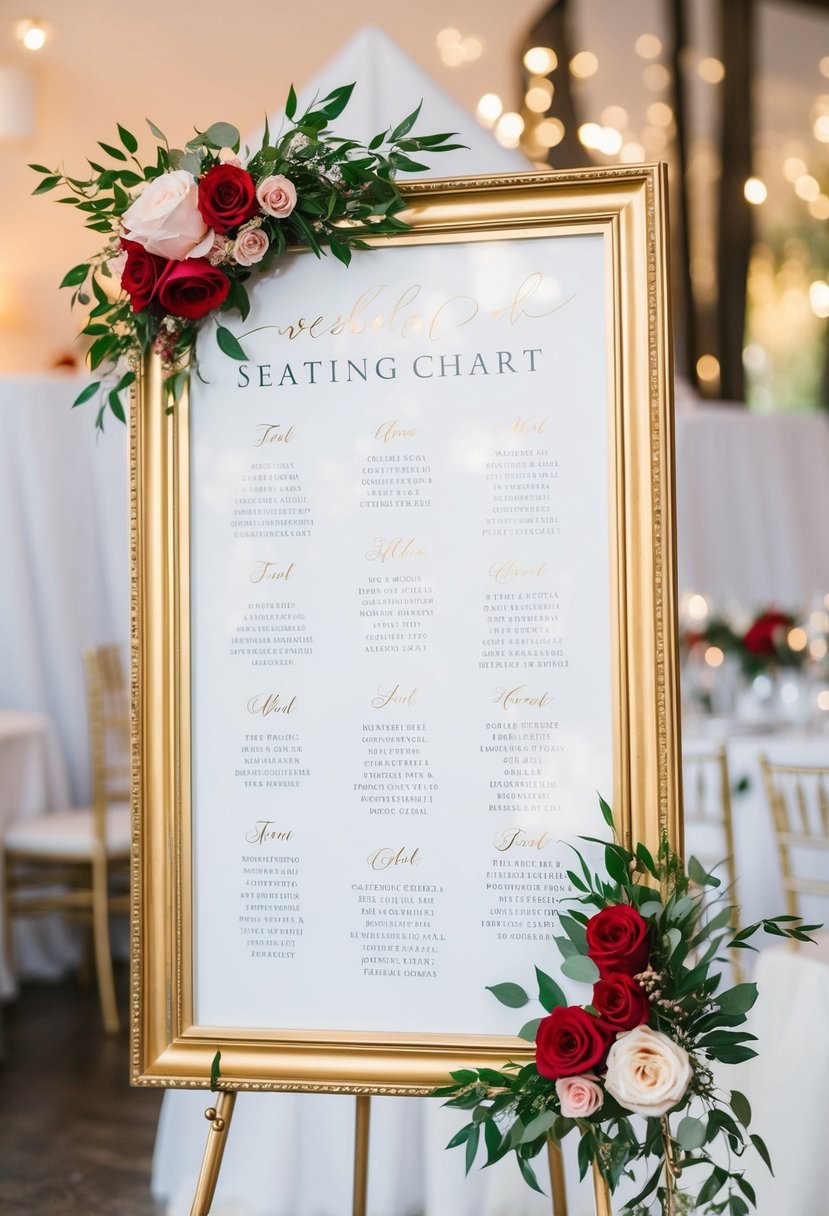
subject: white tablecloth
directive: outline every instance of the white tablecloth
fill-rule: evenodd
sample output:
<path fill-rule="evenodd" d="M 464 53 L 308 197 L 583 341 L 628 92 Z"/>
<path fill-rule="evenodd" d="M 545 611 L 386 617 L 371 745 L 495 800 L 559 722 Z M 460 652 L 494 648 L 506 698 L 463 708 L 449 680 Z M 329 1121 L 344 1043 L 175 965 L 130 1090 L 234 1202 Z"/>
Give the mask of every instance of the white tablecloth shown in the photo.
<path fill-rule="evenodd" d="M 68 807 L 69 794 L 66 768 L 53 727 L 46 716 L 29 712 L 0 710 L 0 834 L 13 819 L 39 815 L 48 810 Z M 15 922 L 14 930 L 14 970 L 6 952 L 6 937 L 2 921 L 4 904 L 2 897 L 3 870 L 0 866 L 0 1000 L 15 995 L 17 977 L 55 978 L 78 956 L 75 938 L 68 932 L 65 920 L 53 917 Z"/>

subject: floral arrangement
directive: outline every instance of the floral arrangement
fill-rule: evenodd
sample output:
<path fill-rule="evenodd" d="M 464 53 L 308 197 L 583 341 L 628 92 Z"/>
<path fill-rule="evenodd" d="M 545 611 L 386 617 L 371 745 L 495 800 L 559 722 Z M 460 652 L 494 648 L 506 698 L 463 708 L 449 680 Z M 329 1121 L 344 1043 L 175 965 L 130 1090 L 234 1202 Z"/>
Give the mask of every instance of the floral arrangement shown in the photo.
<path fill-rule="evenodd" d="M 96 424 L 102 430 L 107 407 L 124 422 L 121 394 L 133 381 L 140 358 L 152 350 L 160 354 L 169 403 L 179 401 L 192 366 L 198 324 L 215 312 L 237 311 L 244 321 L 250 307 L 246 283 L 254 271 L 267 272 L 290 246 L 307 246 L 319 257 L 327 250 L 347 266 L 354 248 L 368 248 L 365 238 L 407 230 L 398 213 L 405 208 L 394 175 L 427 170 L 411 154 L 444 152 L 464 145 L 449 143 L 452 133 L 413 136 L 420 106 L 392 128 L 378 133 L 367 145 L 329 133 L 327 125 L 344 111 L 355 85 L 339 87 L 296 118 L 297 98 L 292 86 L 285 105 L 286 125 L 273 139 L 266 121 L 260 148 L 241 156 L 239 130 L 225 122 L 215 123 L 189 140 L 183 149 L 171 148 L 163 132 L 147 120 L 159 143 L 148 163 L 139 160 L 136 135 L 118 124 L 119 145 L 98 143 L 110 164 L 90 160 L 91 177 L 80 179 L 38 164 L 29 166 L 44 177 L 32 193 L 43 194 L 63 186 L 69 193 L 57 201 L 75 206 L 86 215 L 86 226 L 107 239 L 95 256 L 68 271 L 60 286 L 73 289 L 72 304 L 93 305 L 82 333 L 92 339 L 87 362 L 102 378 L 88 385 L 73 404 L 78 405 L 102 393 Z M 242 360 L 246 354 L 230 330 L 217 324 L 216 338 L 224 354 Z"/>
<path fill-rule="evenodd" d="M 484 1142 L 488 1166 L 513 1151 L 526 1183 L 540 1191 L 531 1161 L 548 1143 L 577 1132 L 580 1177 L 593 1165 L 613 1193 L 625 1174 L 643 1184 L 625 1210 L 632 1216 L 654 1211 L 671 1216 L 688 1201 L 687 1190 L 680 1196 L 676 1180 L 693 1169 L 706 1171 L 689 1210 L 744 1216 L 756 1199 L 740 1159 L 751 1146 L 771 1169 L 768 1151 L 760 1136 L 750 1131 L 750 1103 L 739 1091 L 720 1092 L 711 1064 L 733 1064 L 753 1057 L 752 1034 L 739 1029 L 756 998 L 756 984 L 744 983 L 719 991 L 723 951 L 746 947 L 757 930 L 802 942 L 815 927 L 792 916 L 777 916 L 736 931 L 719 880 L 692 858 L 687 870 L 665 839 L 655 858 L 642 843 L 631 850 L 619 843 L 581 838 L 603 847 L 607 878 L 594 875 L 577 849 L 578 869 L 567 873 L 575 890 L 570 911 L 558 913 L 562 934 L 554 939 L 562 957 L 561 974 L 592 986 L 591 998 L 583 1005 L 570 1005 L 553 977 L 536 967 L 538 999 L 546 1015 L 526 1023 L 519 1036 L 535 1043 L 534 1063 L 452 1072 L 453 1083 L 434 1092 L 473 1116 L 446 1147 L 465 1146 L 467 1172 Z M 523 987 L 509 981 L 489 989 L 504 1005 L 520 1009 L 531 999 Z M 602 814 L 612 830 L 612 811 L 602 799 Z"/>
<path fill-rule="evenodd" d="M 681 638 L 687 652 L 701 645 L 718 647 L 725 655 L 731 654 L 737 659 L 745 676 L 750 679 L 769 668 L 782 667 L 797 668 L 803 666 L 809 657 L 805 645 L 797 650 L 790 645 L 789 634 L 798 622 L 792 614 L 775 608 L 767 608 L 756 614 L 747 623 L 712 615 L 704 624 L 686 630 Z"/>

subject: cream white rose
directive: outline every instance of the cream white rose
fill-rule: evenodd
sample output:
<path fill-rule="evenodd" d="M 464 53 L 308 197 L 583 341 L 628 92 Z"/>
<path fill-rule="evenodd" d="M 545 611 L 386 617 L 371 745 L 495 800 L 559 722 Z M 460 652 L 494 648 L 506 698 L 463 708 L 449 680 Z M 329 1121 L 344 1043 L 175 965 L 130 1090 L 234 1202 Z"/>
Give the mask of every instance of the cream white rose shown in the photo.
<path fill-rule="evenodd" d="M 619 1035 L 609 1050 L 606 1067 L 605 1088 L 624 1108 L 645 1117 L 661 1116 L 679 1102 L 687 1091 L 692 1075 L 689 1058 L 685 1050 L 664 1034 L 644 1025 Z"/>
<path fill-rule="evenodd" d="M 232 257 L 237 264 L 244 266 L 249 266 L 261 261 L 269 246 L 269 241 L 267 236 L 260 227 L 253 227 L 240 232 L 232 246 Z"/>
<path fill-rule="evenodd" d="M 560 1101 L 561 1113 L 564 1117 L 577 1118 L 586 1118 L 600 1109 L 603 1103 L 603 1092 L 595 1077 L 586 1075 L 561 1078 L 555 1081 L 555 1088 Z"/>
<path fill-rule="evenodd" d="M 148 183 L 122 217 L 124 236 L 140 245 L 150 253 L 174 260 L 203 256 L 209 251 L 213 241 L 213 235 L 198 210 L 198 190 L 192 174 L 183 170 L 176 170 L 162 175 Z"/>
<path fill-rule="evenodd" d="M 260 206 L 265 213 L 276 218 L 285 218 L 290 215 L 296 205 L 297 195 L 295 186 L 289 179 L 282 175 L 272 175 L 262 179 L 257 187 L 256 196 Z"/>

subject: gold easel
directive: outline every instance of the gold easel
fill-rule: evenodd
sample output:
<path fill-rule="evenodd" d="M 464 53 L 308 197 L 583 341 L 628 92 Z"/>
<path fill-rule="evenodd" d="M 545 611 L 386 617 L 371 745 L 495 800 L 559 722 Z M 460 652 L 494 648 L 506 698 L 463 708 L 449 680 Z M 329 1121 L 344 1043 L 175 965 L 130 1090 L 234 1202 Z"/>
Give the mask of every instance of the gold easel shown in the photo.
<path fill-rule="evenodd" d="M 210 1127 L 190 1216 L 208 1216 L 214 1195 L 236 1099 L 235 1091 L 220 1090 L 215 1105 L 204 1111 Z M 356 1095 L 355 1120 L 355 1143 L 352 1216 L 366 1216 L 367 1210 L 369 1135 L 370 1125 L 370 1094 Z M 552 1216 L 568 1216 L 562 1155 L 559 1147 L 550 1141 L 547 1146 L 551 1184 Z M 596 1199 L 596 1216 L 612 1216 L 606 1188 L 600 1174 L 594 1168 L 594 1183 Z"/>

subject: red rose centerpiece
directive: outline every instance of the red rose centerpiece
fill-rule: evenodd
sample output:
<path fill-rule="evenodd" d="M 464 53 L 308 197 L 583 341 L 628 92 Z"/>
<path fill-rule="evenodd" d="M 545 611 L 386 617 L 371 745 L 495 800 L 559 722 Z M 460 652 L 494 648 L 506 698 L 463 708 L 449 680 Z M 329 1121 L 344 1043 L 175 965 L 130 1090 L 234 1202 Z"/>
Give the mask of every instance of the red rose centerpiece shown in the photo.
<path fill-rule="evenodd" d="M 587 953 L 599 968 L 602 978 L 606 978 L 608 974 L 625 974 L 632 977 L 644 970 L 648 963 L 649 955 L 648 925 L 637 909 L 627 903 L 604 907 L 587 921 L 586 927 Z"/>
<path fill-rule="evenodd" d="M 615 1031 L 627 1031 L 647 1022 L 650 1012 L 650 1001 L 640 984 L 629 975 L 623 973 L 609 974 L 595 983 L 593 990 L 593 1006 L 604 1021 L 611 1025 Z"/>
<path fill-rule="evenodd" d="M 743 646 L 753 655 L 763 658 L 772 658 L 776 655 L 777 644 L 794 625 L 794 618 L 788 614 L 777 610 L 770 610 L 760 614 L 743 636 Z"/>
<path fill-rule="evenodd" d="M 228 163 L 222 163 L 210 168 L 200 180 L 198 190 L 198 208 L 206 224 L 216 232 L 224 233 L 248 221 L 258 213 L 259 205 L 256 196 L 256 184 L 250 173 L 238 166 Z"/>
<path fill-rule="evenodd" d="M 230 280 L 222 271 L 213 266 L 205 258 L 195 258 L 180 262 L 170 262 L 158 285 L 158 299 L 163 309 L 171 315 L 192 320 L 199 319 L 221 305 L 227 297 L 230 287 Z"/>
<path fill-rule="evenodd" d="M 133 312 L 138 312 L 149 306 L 156 294 L 159 280 L 167 264 L 167 259 L 147 252 L 140 244 L 121 238 L 121 249 L 126 252 L 126 260 L 121 277 L 121 285 L 128 295 Z"/>

